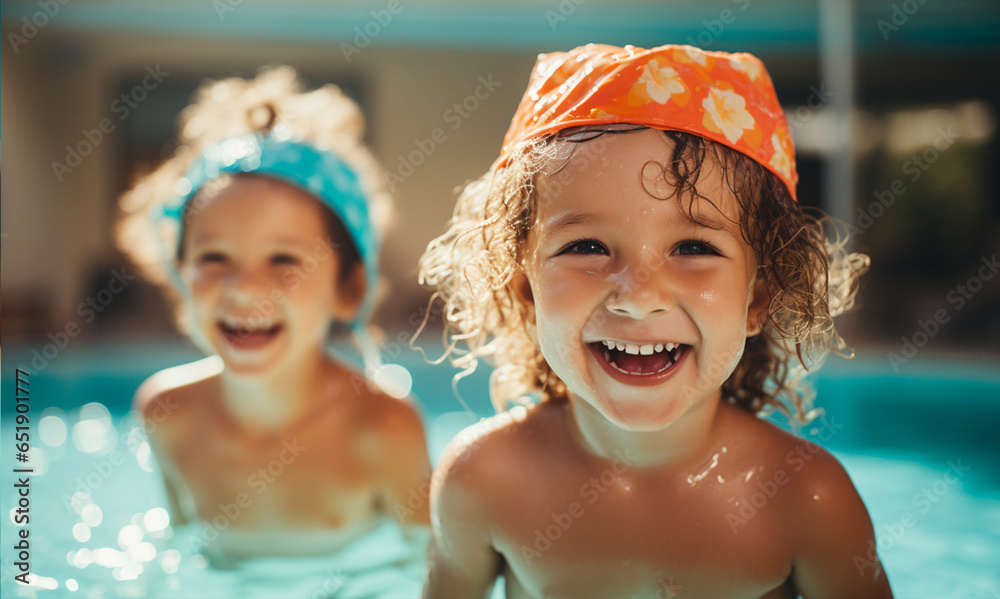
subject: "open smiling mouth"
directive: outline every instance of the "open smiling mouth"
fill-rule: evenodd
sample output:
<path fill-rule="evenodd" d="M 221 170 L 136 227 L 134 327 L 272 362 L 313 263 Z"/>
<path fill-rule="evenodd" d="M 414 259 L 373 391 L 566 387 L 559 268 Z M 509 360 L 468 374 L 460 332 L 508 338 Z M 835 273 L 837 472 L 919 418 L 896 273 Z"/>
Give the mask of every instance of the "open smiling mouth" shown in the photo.
<path fill-rule="evenodd" d="M 266 346 L 282 331 L 284 325 L 274 324 L 264 327 L 251 327 L 228 320 L 218 321 L 218 326 L 226 343 L 232 348 L 245 350 L 250 349 L 256 349 Z"/>
<path fill-rule="evenodd" d="M 604 340 L 597 342 L 589 343 L 590 349 L 607 372 L 617 379 L 628 384 L 646 385 L 659 383 L 676 371 L 693 346 L 676 343 L 642 344 L 630 343 L 614 340 Z"/>

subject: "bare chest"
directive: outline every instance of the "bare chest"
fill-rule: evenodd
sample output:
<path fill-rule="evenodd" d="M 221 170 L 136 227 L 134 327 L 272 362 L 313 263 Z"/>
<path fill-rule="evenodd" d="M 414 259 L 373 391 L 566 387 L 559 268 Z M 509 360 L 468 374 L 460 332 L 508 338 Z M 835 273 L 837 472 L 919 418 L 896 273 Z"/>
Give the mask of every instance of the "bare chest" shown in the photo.
<path fill-rule="evenodd" d="M 688 486 L 673 479 L 645 478 L 610 472 L 587 477 L 569 474 L 536 482 L 545 493 L 534 493 L 528 488 L 518 496 L 519 507 L 512 502 L 498 506 L 498 548 L 507 563 L 508 597 L 619 597 L 652 598 L 689 596 L 750 599 L 795 596 L 786 584 L 790 573 L 792 555 L 791 540 L 776 518 L 781 509 L 760 510 L 750 518 L 741 518 L 740 505 L 744 488 L 737 484 L 707 483 Z"/>
<path fill-rule="evenodd" d="M 238 435 L 205 434 L 171 448 L 177 471 L 192 499 L 200 519 L 210 521 L 221 514 L 231 521 L 231 528 L 338 528 L 357 520 L 371 517 L 374 510 L 374 479 L 359 450 L 356 437 L 340 429 L 310 431 L 300 434 L 246 437 Z"/>

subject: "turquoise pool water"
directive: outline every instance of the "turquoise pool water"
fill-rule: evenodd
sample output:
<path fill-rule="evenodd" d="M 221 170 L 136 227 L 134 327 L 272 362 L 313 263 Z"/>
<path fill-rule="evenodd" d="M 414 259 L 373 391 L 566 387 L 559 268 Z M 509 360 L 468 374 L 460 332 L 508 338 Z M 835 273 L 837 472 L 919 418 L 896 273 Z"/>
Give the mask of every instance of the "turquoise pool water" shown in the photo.
<path fill-rule="evenodd" d="M 408 597 L 413 593 L 379 595 L 364 584 L 389 583 L 392 576 L 419 578 L 419 573 L 385 569 L 368 581 L 351 574 L 351 565 L 320 560 L 265 560 L 239 571 L 214 570 L 169 532 L 159 476 L 142 433 L 126 409 L 135 386 L 151 372 L 194 356 L 184 349 L 138 351 L 114 345 L 65 355 L 30 378 L 33 424 L 31 531 L 32 567 L 42 578 L 39 588 L 16 585 L 12 546 L 18 530 L 13 523 L 13 381 L 13 365 L 30 361 L 31 354 L 7 348 L 3 381 L 3 508 L 11 514 L 0 525 L 4 546 L 0 585 L 4 597 L 322 597 L 338 592 L 345 596 Z M 816 384 L 828 418 L 843 426 L 825 444 L 842 460 L 864 499 L 874 521 L 882 558 L 898 599 L 950 597 L 1000 599 L 1000 413 L 1000 377 L 989 366 L 926 361 L 899 378 L 877 360 L 831 363 Z M 459 389 L 472 414 L 452 395 L 448 368 L 428 366 L 407 356 L 402 361 L 413 375 L 413 390 L 424 409 L 432 459 L 436 460 L 448 440 L 460 429 L 491 410 L 485 397 L 485 371 L 461 382 Z M 393 541 L 390 533 L 371 541 L 370 554 L 383 560 Z"/>

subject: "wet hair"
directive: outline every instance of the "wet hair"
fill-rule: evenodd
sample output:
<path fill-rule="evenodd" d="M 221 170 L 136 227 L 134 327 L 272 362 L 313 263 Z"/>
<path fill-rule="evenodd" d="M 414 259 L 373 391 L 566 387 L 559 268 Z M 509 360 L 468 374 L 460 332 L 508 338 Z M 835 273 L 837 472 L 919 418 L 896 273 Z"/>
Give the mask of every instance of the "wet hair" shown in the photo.
<path fill-rule="evenodd" d="M 140 177 L 119 199 L 120 216 L 116 225 L 115 238 L 118 248 L 129 257 L 145 278 L 160 286 L 174 303 L 176 321 L 183 328 L 183 311 L 179 295 L 163 261 L 151 209 L 173 199 L 178 182 L 207 146 L 237 136 L 253 133 L 266 134 L 279 128 L 290 137 L 336 153 L 358 175 L 368 202 L 370 219 L 375 230 L 383 233 L 392 217 L 391 197 L 385 187 L 383 172 L 368 149 L 363 144 L 364 120 L 357 105 L 331 83 L 306 93 L 293 68 L 285 67 L 268 67 L 260 70 L 255 79 L 232 78 L 204 82 L 194 94 L 193 102 L 179 115 L 176 148 L 169 158 L 150 172 Z M 346 283 L 355 267 L 361 264 L 359 252 L 340 218 L 317 198 L 323 209 L 325 224 L 341 267 L 339 284 Z M 256 173 L 223 174 L 209 182 L 192 197 L 185 208 L 175 261 L 183 260 L 183 226 L 194 213 L 193 206 L 198 206 L 238 177 L 267 177 Z"/>
<path fill-rule="evenodd" d="M 673 145 L 673 158 L 651 183 L 643 170 L 644 186 L 670 191 L 653 195 L 678 202 L 687 218 L 698 223 L 694 210 L 698 199 L 712 201 L 698 192 L 697 183 L 707 159 L 721 166 L 723 182 L 740 206 L 740 233 L 755 254 L 759 277 L 771 296 L 761 332 L 748 340 L 739 363 L 722 386 L 723 398 L 752 412 L 780 411 L 794 423 L 803 424 L 811 419 L 812 390 L 803 378 L 808 370 L 818 367 L 831 351 L 840 353 L 847 347 L 834 327 L 833 318 L 853 307 L 859 278 L 870 264 L 867 255 L 846 252 L 847 235 L 820 211 L 806 210 L 792 198 L 782 181 L 752 158 L 725 146 L 687 132 L 663 131 Z M 479 359 L 490 359 L 497 366 L 491 381 L 491 397 L 498 411 L 538 396 L 543 401 L 564 401 L 567 397 L 567 386 L 554 373 L 535 343 L 529 308 L 511 285 L 537 212 L 540 175 L 557 184 L 568 159 L 588 153 L 600 155 L 606 134 L 625 134 L 647 128 L 642 126 L 596 126 L 571 129 L 521 144 L 502 168 L 495 168 L 463 189 L 446 233 L 430 243 L 420 262 L 420 282 L 435 289 L 434 299 L 443 303 L 444 359 L 468 372 L 476 368 Z"/>

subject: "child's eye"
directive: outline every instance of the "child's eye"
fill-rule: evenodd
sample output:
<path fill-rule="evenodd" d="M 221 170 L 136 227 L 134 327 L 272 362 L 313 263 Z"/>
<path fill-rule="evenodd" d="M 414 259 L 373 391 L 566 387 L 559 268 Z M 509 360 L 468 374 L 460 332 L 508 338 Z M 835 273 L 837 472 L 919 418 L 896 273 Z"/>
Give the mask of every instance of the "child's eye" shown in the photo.
<path fill-rule="evenodd" d="M 607 254 L 606 248 L 598 241 L 591 239 L 583 239 L 571 243 L 564 247 L 559 253 L 559 255 L 570 253 L 588 255 L 596 255 Z"/>
<path fill-rule="evenodd" d="M 675 250 L 675 254 L 684 256 L 689 255 L 723 255 L 713 246 L 707 242 L 699 240 L 687 240 L 680 243 Z"/>
<path fill-rule="evenodd" d="M 298 258 L 292 255 L 288 254 L 277 254 L 271 257 L 271 265 L 296 265 L 300 262 Z"/>
<path fill-rule="evenodd" d="M 207 252 L 198 256 L 197 261 L 198 264 L 222 264 L 226 263 L 227 259 L 226 255 L 220 252 Z"/>

